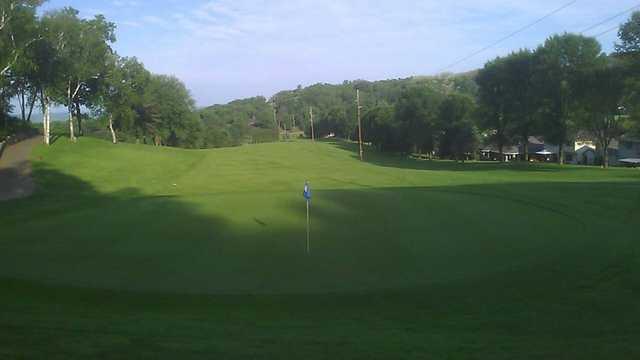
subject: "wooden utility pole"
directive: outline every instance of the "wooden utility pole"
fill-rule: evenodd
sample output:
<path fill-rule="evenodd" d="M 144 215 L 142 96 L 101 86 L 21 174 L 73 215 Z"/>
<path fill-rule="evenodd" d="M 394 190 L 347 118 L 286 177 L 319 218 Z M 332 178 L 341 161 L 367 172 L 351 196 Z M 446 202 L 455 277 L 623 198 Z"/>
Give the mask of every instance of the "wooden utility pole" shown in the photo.
<path fill-rule="evenodd" d="M 287 141 L 288 139 L 288 134 L 286 121 L 283 121 L 284 138 L 284 141 Z"/>
<path fill-rule="evenodd" d="M 280 141 L 280 126 L 277 120 L 277 109 L 276 100 L 274 99 L 272 104 L 273 108 L 274 125 L 276 129 L 278 141 Z"/>
<path fill-rule="evenodd" d="M 311 135 L 312 141 L 315 141 L 314 130 L 313 113 L 313 107 L 310 107 L 310 117 L 311 131 Z"/>
<path fill-rule="evenodd" d="M 357 94 L 357 116 L 358 126 L 359 146 L 359 152 L 360 160 L 363 161 L 363 151 L 362 132 L 361 115 L 360 96 L 359 89 L 356 90 Z"/>

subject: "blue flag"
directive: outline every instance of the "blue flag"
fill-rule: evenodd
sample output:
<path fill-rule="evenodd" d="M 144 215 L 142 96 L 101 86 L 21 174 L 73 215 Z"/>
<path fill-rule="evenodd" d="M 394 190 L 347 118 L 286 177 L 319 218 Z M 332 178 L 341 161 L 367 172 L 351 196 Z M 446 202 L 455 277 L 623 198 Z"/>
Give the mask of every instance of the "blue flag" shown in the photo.
<path fill-rule="evenodd" d="M 304 198 L 308 201 L 310 201 L 311 197 L 311 190 L 309 185 L 308 182 L 305 182 L 305 184 L 303 194 Z"/>

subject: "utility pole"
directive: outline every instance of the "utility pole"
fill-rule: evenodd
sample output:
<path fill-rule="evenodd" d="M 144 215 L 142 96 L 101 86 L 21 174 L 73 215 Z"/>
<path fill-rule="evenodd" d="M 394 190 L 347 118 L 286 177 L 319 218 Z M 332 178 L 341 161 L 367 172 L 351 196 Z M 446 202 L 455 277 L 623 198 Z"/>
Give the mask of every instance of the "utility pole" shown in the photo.
<path fill-rule="evenodd" d="M 313 107 L 310 107 L 310 117 L 311 131 L 311 135 L 312 141 L 315 141 L 314 130 L 313 113 Z"/>
<path fill-rule="evenodd" d="M 274 125 L 276 129 L 278 141 L 280 141 L 280 128 L 279 124 L 277 120 L 277 106 L 275 98 L 274 99 L 272 104 L 273 108 Z"/>
<path fill-rule="evenodd" d="M 358 125 L 359 147 L 359 152 L 360 160 L 363 161 L 363 151 L 362 132 L 361 115 L 360 96 L 359 89 L 356 90 L 357 94 L 357 117 Z"/>
<path fill-rule="evenodd" d="M 288 139 L 288 133 L 286 121 L 283 121 L 284 137 L 284 141 L 287 141 Z"/>

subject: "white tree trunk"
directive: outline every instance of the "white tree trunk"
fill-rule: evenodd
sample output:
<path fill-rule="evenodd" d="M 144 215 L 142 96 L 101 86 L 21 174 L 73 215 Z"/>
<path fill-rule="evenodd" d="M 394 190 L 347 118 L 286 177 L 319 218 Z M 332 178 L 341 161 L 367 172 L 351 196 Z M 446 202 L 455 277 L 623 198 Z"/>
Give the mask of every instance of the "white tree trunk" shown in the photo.
<path fill-rule="evenodd" d="M 111 114 L 109 117 L 109 128 L 112 136 L 112 140 L 113 144 L 117 144 L 117 137 L 115 131 L 113 127 L 113 117 Z"/>
<path fill-rule="evenodd" d="M 50 145 L 50 109 L 49 100 L 47 96 L 43 96 L 41 100 L 42 100 L 43 104 L 43 130 L 44 142 L 46 145 Z"/>
<path fill-rule="evenodd" d="M 76 142 L 75 131 L 74 133 L 73 116 L 73 108 L 72 101 L 71 86 L 71 82 L 69 79 L 68 86 L 68 92 L 67 90 L 69 106 L 68 104 L 69 122 L 69 129 L 70 139 L 72 142 Z"/>

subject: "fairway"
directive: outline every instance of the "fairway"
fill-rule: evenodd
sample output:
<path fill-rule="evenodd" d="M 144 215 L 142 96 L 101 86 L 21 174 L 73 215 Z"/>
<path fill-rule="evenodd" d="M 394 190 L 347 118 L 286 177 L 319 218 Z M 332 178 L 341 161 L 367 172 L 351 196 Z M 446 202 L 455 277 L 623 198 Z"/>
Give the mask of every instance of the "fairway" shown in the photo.
<path fill-rule="evenodd" d="M 534 164 L 465 163 L 419 161 L 367 151 L 365 163 L 358 160 L 355 146 L 349 143 L 297 141 L 212 150 L 187 150 L 127 144 L 115 145 L 84 137 L 77 145 L 60 138 L 50 149 L 38 146 L 32 156 L 37 191 L 32 197 L 0 204 L 0 358 L 28 357 L 67 358 L 133 357 L 138 358 L 382 358 L 428 357 L 439 358 L 630 358 L 640 356 L 640 328 L 638 226 L 640 219 L 640 170 Z M 311 254 L 305 254 L 306 212 L 302 191 L 305 180 L 311 183 Z"/>

